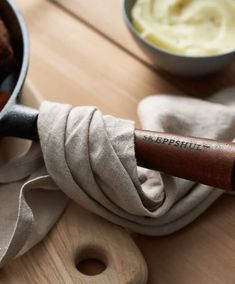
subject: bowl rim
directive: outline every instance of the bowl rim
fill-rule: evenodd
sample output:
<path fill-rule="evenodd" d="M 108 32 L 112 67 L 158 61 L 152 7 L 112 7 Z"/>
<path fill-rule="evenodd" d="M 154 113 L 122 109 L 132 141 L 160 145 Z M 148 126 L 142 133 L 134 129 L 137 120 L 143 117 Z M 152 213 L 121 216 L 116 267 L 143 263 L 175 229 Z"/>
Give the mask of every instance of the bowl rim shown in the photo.
<path fill-rule="evenodd" d="M 153 44 L 149 41 L 148 41 L 141 37 L 139 32 L 136 30 L 127 14 L 126 7 L 125 3 L 130 0 L 122 0 L 122 6 L 121 4 L 122 11 L 122 15 L 125 23 L 129 29 L 142 43 L 146 45 L 150 48 L 154 49 L 155 51 L 159 51 L 164 53 L 170 56 L 172 56 L 180 58 L 194 60 L 198 60 L 213 59 L 227 56 L 232 55 L 234 52 L 235 54 L 235 46 L 233 50 L 217 54 L 209 55 L 194 56 L 190 55 L 186 55 L 172 52 Z M 134 0 L 136 1 L 138 0 Z"/>

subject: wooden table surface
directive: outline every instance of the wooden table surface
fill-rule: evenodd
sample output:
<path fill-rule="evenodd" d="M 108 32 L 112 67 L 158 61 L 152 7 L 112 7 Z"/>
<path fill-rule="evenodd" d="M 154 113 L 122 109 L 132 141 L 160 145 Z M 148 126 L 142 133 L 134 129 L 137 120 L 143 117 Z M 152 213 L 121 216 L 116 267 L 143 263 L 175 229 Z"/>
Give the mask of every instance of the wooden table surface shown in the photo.
<path fill-rule="evenodd" d="M 150 62 L 138 48 L 132 39 L 123 23 L 120 10 L 121 0 L 95 0 L 91 1 L 77 0 L 57 0 L 53 1 L 41 0 L 28 1 L 16 0 L 26 20 L 29 30 L 31 45 L 31 56 L 28 80 L 34 87 L 41 98 L 78 105 L 96 105 L 105 113 L 134 120 L 139 124 L 136 109 L 138 102 L 147 95 L 165 93 L 185 94 L 203 98 L 224 87 L 235 84 L 235 63 L 224 71 L 207 78 L 197 79 L 184 79 L 158 72 L 153 67 Z M 131 235 L 145 258 L 149 271 L 148 284 L 165 283 L 205 284 L 212 283 L 224 284 L 235 283 L 235 199 L 230 196 L 223 196 L 204 214 L 189 226 L 179 232 L 167 237 L 149 237 L 137 235 Z M 0 283 L 7 284 L 20 283 L 24 284 L 39 283 L 89 283 L 84 280 L 80 282 L 76 277 L 76 267 L 70 270 L 65 264 L 62 251 L 71 250 L 76 245 L 72 239 L 72 234 L 67 233 L 69 220 L 73 220 L 82 210 L 72 203 L 67 209 L 58 223 L 43 241 L 22 257 L 13 261 L 0 272 Z M 98 281 L 91 277 L 91 283 L 113 283 Z M 125 248 L 123 244 L 120 254 L 125 258 Z M 123 273 L 120 265 L 118 273 Z M 92 228 L 101 234 L 97 228 Z M 121 237 L 116 241 L 121 243 Z M 71 270 L 75 277 L 71 277 Z M 88 214 L 88 219 L 93 217 Z M 113 231 L 118 226 L 113 226 Z"/>

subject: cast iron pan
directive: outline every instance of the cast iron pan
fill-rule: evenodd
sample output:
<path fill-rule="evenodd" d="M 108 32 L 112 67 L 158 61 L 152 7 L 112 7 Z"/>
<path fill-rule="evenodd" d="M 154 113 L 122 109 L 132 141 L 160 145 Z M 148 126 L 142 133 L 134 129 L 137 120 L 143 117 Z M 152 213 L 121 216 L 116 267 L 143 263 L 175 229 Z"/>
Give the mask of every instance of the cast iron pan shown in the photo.
<path fill-rule="evenodd" d="M 8 91 L 11 95 L 8 101 L 0 113 L 0 136 L 11 136 L 29 139 L 33 140 L 37 140 L 38 138 L 36 123 L 37 121 L 38 111 L 19 104 L 18 98 L 24 83 L 28 69 L 29 59 L 29 40 L 27 30 L 24 21 L 15 4 L 12 0 L 2 0 L 0 3 L 0 15 L 4 22 L 10 34 L 13 47 L 15 53 L 16 61 L 15 71 L 6 77 L 0 86 L 0 90 L 4 91 Z"/>
<path fill-rule="evenodd" d="M 235 185 L 234 163 L 235 159 L 235 144 L 226 142 L 194 137 L 189 137 L 167 133 L 162 133 L 140 130 L 135 130 L 135 151 L 138 165 L 168 173 L 168 174 L 190 180 L 206 184 L 227 190 L 235 190 Z M 0 87 L 0 91 L 8 91 L 11 95 L 8 101 L 0 113 L 0 136 L 10 136 L 34 140 L 38 140 L 37 123 L 38 111 L 19 104 L 18 97 L 22 88 L 27 72 L 29 61 L 29 41 L 27 31 L 23 19 L 12 0 L 0 0 L 0 10 L 1 16 L 10 33 L 15 54 L 16 60 L 16 66 L 15 71 L 6 78 Z"/>

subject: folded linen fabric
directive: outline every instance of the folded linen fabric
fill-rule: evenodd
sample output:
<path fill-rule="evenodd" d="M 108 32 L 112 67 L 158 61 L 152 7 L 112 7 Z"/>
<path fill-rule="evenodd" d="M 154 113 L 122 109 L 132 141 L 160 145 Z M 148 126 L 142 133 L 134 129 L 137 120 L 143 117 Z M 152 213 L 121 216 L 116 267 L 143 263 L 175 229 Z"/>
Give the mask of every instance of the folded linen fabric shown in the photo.
<path fill-rule="evenodd" d="M 80 205 L 112 222 L 139 233 L 158 236 L 173 233 L 190 223 L 203 212 L 222 194 L 221 190 L 166 175 L 166 174 L 137 167 L 134 148 L 134 122 L 120 119 L 110 116 L 104 115 L 95 107 L 74 107 L 55 103 L 43 102 L 40 108 L 38 123 L 40 143 L 33 143 L 28 152 L 12 160 L 0 168 L 0 230 L 1 234 L 0 243 L 0 265 L 3 265 L 12 258 L 21 255 L 42 239 L 51 228 L 65 208 L 69 197 Z M 234 97 L 235 89 L 229 89 L 213 96 L 207 101 L 185 97 L 162 95 L 149 97 L 140 102 L 138 111 L 143 128 L 151 130 L 164 131 L 186 135 L 232 140 L 235 132 L 235 101 Z"/>

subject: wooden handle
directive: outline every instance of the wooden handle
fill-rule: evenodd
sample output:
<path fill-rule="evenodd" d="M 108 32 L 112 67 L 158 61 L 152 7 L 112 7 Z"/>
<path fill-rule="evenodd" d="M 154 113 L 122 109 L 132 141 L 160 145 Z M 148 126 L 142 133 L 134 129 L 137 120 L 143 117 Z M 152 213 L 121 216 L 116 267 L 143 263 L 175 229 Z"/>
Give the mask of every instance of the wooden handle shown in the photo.
<path fill-rule="evenodd" d="M 235 155 L 235 143 L 226 142 L 194 137 L 187 137 L 174 134 L 155 132 L 150 131 L 136 130 L 135 133 L 135 144 L 136 156 L 138 165 L 151 169 L 157 170 L 178 177 L 198 182 L 204 184 L 230 191 L 234 189 L 234 176 L 233 178 Z"/>

